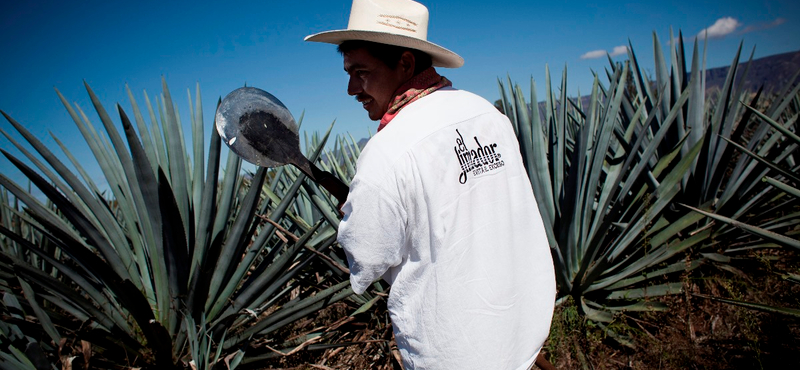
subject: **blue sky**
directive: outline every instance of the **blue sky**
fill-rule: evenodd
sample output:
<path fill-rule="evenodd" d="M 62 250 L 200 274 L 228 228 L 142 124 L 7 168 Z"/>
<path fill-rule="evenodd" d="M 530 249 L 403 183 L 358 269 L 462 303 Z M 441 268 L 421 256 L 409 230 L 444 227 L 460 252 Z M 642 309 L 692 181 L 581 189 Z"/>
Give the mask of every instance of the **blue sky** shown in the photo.
<path fill-rule="evenodd" d="M 118 102 L 130 113 L 125 83 L 141 103 L 145 89 L 151 99 L 161 91 L 161 77 L 165 78 L 183 117 L 188 117 L 187 89 L 200 85 L 209 135 L 216 99 L 245 84 L 267 90 L 282 100 L 297 118 L 305 110 L 304 131 L 322 131 L 336 119 L 335 133 L 349 132 L 358 140 L 376 129 L 359 104 L 346 94 L 346 75 L 333 45 L 303 42 L 305 35 L 346 27 L 351 2 L 347 0 L 281 1 L 104 1 L 86 0 L 82 1 L 5 1 L 0 10 L 0 108 L 32 131 L 55 151 L 59 150 L 48 134 L 52 132 L 80 157 L 91 156 L 53 88 L 84 109 L 94 124 L 99 124 L 82 83 L 85 79 L 109 111 Z M 460 54 L 466 62 L 463 68 L 438 70 L 459 88 L 472 91 L 493 102 L 499 97 L 497 78 L 509 77 L 526 87 L 534 77 L 539 95 L 543 97 L 545 66 L 549 65 L 554 84 L 560 84 L 563 68 L 568 69 L 568 95 L 590 92 L 593 70 L 601 72 L 607 66 L 606 51 L 616 60 L 625 60 L 624 48 L 630 40 L 641 64 L 652 69 L 653 32 L 667 48 L 670 28 L 689 37 L 708 32 L 708 67 L 730 64 L 739 43 L 744 42 L 744 56 L 755 47 L 755 57 L 800 50 L 800 4 L 797 0 L 629 2 L 612 0 L 601 2 L 568 1 L 564 2 L 440 0 L 421 1 L 430 9 L 429 40 Z M 2 173 L 16 179 L 14 167 L 2 156 L 0 166 Z M 0 138 L 0 147 L 18 154 L 4 136 Z M 3 119 L 0 128 L 19 138 L 12 126 Z"/>

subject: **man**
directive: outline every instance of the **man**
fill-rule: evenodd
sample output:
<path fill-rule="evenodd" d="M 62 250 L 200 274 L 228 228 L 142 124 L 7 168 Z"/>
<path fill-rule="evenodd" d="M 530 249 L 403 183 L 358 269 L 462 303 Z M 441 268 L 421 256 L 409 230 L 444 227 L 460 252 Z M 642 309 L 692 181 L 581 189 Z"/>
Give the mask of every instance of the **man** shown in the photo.
<path fill-rule="evenodd" d="M 349 79 L 347 92 L 360 102 L 372 120 L 380 120 L 378 131 L 361 153 L 348 198 L 342 209 L 344 216 L 339 228 L 339 240 L 348 257 L 353 291 L 363 293 L 374 280 L 382 277 L 392 285 L 388 305 L 397 343 L 406 369 L 528 369 L 532 365 L 549 331 L 555 296 L 554 272 L 546 235 L 510 122 L 482 97 L 452 88 L 450 82 L 435 71 L 434 66 L 457 68 L 464 64 L 460 56 L 427 40 L 428 8 L 409 0 L 354 0 L 347 29 L 310 35 L 305 40 L 338 44 Z"/>

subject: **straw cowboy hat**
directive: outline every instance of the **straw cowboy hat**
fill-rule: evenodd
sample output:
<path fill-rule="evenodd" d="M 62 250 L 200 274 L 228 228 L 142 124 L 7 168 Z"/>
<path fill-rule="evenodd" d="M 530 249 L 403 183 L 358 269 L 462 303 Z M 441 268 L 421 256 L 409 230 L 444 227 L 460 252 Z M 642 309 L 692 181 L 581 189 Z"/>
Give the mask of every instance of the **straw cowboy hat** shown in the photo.
<path fill-rule="evenodd" d="M 305 41 L 322 42 L 337 45 L 349 40 L 362 40 L 410 48 L 422 51 L 430 55 L 434 66 L 453 68 L 461 67 L 464 63 L 463 58 L 448 49 L 427 41 L 428 17 L 428 9 L 422 4 L 409 0 L 353 0 L 349 21 L 347 29 L 322 32 L 307 36 Z"/>

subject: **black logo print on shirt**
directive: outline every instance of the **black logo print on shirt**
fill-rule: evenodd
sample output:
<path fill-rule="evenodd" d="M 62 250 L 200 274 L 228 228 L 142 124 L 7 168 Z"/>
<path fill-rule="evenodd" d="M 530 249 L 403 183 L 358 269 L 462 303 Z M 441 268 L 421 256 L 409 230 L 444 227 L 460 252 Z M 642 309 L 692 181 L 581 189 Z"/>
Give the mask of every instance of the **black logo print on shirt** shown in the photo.
<path fill-rule="evenodd" d="M 501 155 L 498 150 L 498 145 L 495 143 L 483 146 L 476 135 L 474 138 L 477 148 L 473 149 L 468 148 L 464 141 L 463 137 L 457 129 L 456 131 L 459 137 L 455 139 L 456 144 L 454 148 L 455 153 L 458 158 L 460 167 L 462 171 L 459 176 L 459 181 L 462 185 L 466 183 L 469 175 L 478 176 L 483 175 L 503 167 L 504 163 L 501 159 Z"/>

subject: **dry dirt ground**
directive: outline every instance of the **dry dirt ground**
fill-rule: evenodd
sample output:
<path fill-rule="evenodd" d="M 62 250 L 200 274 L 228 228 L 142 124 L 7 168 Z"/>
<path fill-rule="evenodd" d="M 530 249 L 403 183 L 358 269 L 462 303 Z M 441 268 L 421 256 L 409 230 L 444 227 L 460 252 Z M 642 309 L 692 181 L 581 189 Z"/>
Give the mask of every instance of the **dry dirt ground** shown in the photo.
<path fill-rule="evenodd" d="M 550 336 L 542 353 L 559 369 L 800 369 L 797 353 L 800 349 L 800 318 L 792 315 L 754 310 L 712 300 L 703 296 L 722 297 L 800 310 L 800 284 L 786 279 L 786 273 L 800 274 L 800 257 L 795 253 L 763 251 L 748 253 L 726 265 L 709 262 L 692 271 L 676 277 L 684 282 L 684 293 L 660 298 L 670 309 L 664 312 L 618 314 L 610 327 L 633 340 L 634 347 L 625 346 L 579 315 L 575 305 L 569 301 L 556 309 Z M 391 327 L 384 307 L 362 314 L 338 327 L 337 341 L 355 343 L 346 347 L 324 348 L 311 346 L 292 355 L 273 360 L 265 367 L 279 369 L 399 369 L 399 355 L 392 339 Z M 340 304 L 290 330 L 296 333 L 335 322 L 353 309 Z"/>

